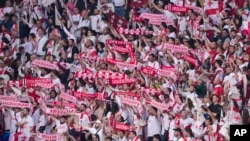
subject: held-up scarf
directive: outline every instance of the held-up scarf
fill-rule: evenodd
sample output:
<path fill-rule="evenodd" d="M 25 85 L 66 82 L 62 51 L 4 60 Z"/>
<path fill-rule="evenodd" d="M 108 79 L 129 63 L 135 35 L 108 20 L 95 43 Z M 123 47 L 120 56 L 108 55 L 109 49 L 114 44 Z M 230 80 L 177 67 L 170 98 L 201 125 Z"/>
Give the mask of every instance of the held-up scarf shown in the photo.
<path fill-rule="evenodd" d="M 119 68 L 122 69 L 126 68 L 130 70 L 136 69 L 134 68 L 137 67 L 136 63 L 127 63 L 120 61 L 112 59 L 107 58 L 106 61 L 106 62 L 110 64 L 115 65 Z"/>
<path fill-rule="evenodd" d="M 61 140 L 62 135 L 60 134 L 48 134 L 36 132 L 38 133 L 35 134 L 38 139 L 47 140 L 45 141 L 49 141 L 58 140 L 56 141 Z"/>
<path fill-rule="evenodd" d="M 175 45 L 167 43 L 165 43 L 162 48 L 168 50 L 170 50 L 176 52 L 184 52 L 182 53 L 188 52 L 189 49 L 187 49 L 189 48 L 183 45 Z"/>
<path fill-rule="evenodd" d="M 61 93 L 60 96 L 60 98 L 70 102 L 75 103 L 78 101 L 76 97 L 70 95 L 65 93 Z"/>
<path fill-rule="evenodd" d="M 73 108 L 67 109 L 52 108 L 47 108 L 45 109 L 41 109 L 47 114 L 59 116 L 57 115 L 68 115 L 75 112 L 77 110 Z"/>
<path fill-rule="evenodd" d="M 150 95 L 154 95 L 155 94 L 159 95 L 163 92 L 159 89 L 157 89 L 149 88 L 141 87 L 140 91 L 143 93 Z"/>
<path fill-rule="evenodd" d="M 164 9 L 167 10 L 169 10 L 171 12 L 186 12 L 190 9 L 189 8 L 181 6 L 171 5 L 166 5 Z"/>
<path fill-rule="evenodd" d="M 29 108 L 33 106 L 29 103 L 27 103 L 16 101 L 7 101 L 1 100 L 0 103 L 3 105 L 1 106 L 12 107 L 12 108 L 14 107 L 25 108 Z"/>
<path fill-rule="evenodd" d="M 115 130 L 124 131 L 130 131 L 131 127 L 129 125 L 122 123 L 118 122 L 114 122 L 113 125 L 113 126 Z"/>
<path fill-rule="evenodd" d="M 125 78 L 125 74 L 122 74 L 109 71 L 98 71 L 96 75 L 98 78 L 103 78 L 108 79 L 112 78 L 113 79 L 121 79 Z"/>
<path fill-rule="evenodd" d="M 114 91 L 114 95 L 124 96 L 137 98 L 137 99 L 141 98 L 139 97 L 141 96 L 136 93 L 127 92 L 121 91 Z"/>
<path fill-rule="evenodd" d="M 106 44 L 110 44 L 121 45 L 131 45 L 131 43 L 124 41 L 110 40 L 106 40 Z"/>
<path fill-rule="evenodd" d="M 139 105 L 142 103 L 140 101 L 126 97 L 123 97 L 122 99 L 122 103 L 125 104 L 132 106 L 139 107 Z"/>
<path fill-rule="evenodd" d="M 163 103 L 155 101 L 156 100 L 152 100 L 150 103 L 152 106 L 158 109 L 165 110 L 165 111 L 169 111 L 169 106 Z"/>
<path fill-rule="evenodd" d="M 130 84 L 134 84 L 136 81 L 136 79 L 110 79 L 110 84 L 113 85 L 117 85 Z"/>
<path fill-rule="evenodd" d="M 0 95 L 0 101 L 16 101 L 17 99 L 16 95 L 14 96 L 12 96 Z"/>
<path fill-rule="evenodd" d="M 116 51 L 120 53 L 129 53 L 129 49 L 127 48 L 126 48 L 119 46 L 111 46 L 111 49 Z"/>
<path fill-rule="evenodd" d="M 36 65 L 36 66 L 49 69 L 54 70 L 59 70 L 59 67 L 57 65 L 44 60 L 33 60 L 32 63 L 32 65 Z"/>
<path fill-rule="evenodd" d="M 197 59 L 196 59 L 191 56 L 187 54 L 184 54 L 182 57 L 182 58 L 190 63 L 196 67 L 198 66 L 198 62 Z"/>
<path fill-rule="evenodd" d="M 73 94 L 76 98 L 83 99 L 83 98 L 90 99 L 94 99 L 98 97 L 98 93 L 91 94 L 82 92 L 74 92 Z"/>

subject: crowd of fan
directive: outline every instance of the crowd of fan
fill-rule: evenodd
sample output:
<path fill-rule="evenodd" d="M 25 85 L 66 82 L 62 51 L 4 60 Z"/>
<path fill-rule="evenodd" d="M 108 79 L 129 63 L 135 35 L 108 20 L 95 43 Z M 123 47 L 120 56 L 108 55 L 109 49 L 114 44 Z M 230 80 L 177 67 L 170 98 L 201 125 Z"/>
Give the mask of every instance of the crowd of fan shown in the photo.
<path fill-rule="evenodd" d="M 6 0 L 6 6 L 0 10 L 1 31 L 0 36 L 0 102 L 1 113 L 0 122 L 1 136 L 0 140 L 4 141 L 11 140 L 15 141 L 42 140 L 83 141 L 229 141 L 229 125 L 236 124 L 249 124 L 250 90 L 250 25 L 247 30 L 243 30 L 243 22 L 250 22 L 250 1 L 227 0 L 223 2 L 224 9 L 215 11 L 216 19 L 210 17 L 203 8 L 209 2 L 217 2 L 208 0 L 146 0 L 142 1 L 116 0 L 111 1 L 103 0 Z M 168 21 L 173 21 L 172 25 L 161 22 L 150 24 L 150 19 L 138 19 L 141 14 L 153 14 L 164 15 Z M 174 12 L 167 8 L 175 5 L 181 7 L 195 7 L 204 10 L 200 13 L 190 8 L 185 12 Z M 74 112 L 58 113 L 47 111 L 52 108 L 62 110 L 70 109 Z M 14 101 L 24 104 L 30 102 L 30 107 L 20 106 L 13 106 Z M 127 27 L 119 27 L 120 18 L 127 22 Z M 110 21 L 110 12 L 119 17 L 116 21 Z M 188 49 L 183 52 L 177 48 Z M 198 20 L 198 26 L 193 26 Z M 137 30 L 144 31 L 138 34 Z"/>

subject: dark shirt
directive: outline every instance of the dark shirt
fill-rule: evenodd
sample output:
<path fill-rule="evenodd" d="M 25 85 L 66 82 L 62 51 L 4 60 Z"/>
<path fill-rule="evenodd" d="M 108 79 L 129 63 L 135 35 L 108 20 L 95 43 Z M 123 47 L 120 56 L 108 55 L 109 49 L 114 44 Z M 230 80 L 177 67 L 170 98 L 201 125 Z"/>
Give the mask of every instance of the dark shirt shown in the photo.
<path fill-rule="evenodd" d="M 210 104 L 209 108 L 208 106 L 209 110 L 213 113 L 216 113 L 216 118 L 219 122 L 220 120 L 220 116 L 222 108 L 223 107 L 219 104 L 212 104 L 214 103 Z"/>

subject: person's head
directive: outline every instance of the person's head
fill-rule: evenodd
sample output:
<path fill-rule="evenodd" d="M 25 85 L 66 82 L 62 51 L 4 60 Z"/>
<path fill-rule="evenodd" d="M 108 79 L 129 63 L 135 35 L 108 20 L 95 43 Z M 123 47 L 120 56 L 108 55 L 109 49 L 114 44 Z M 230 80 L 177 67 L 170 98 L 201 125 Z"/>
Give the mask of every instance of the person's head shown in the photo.
<path fill-rule="evenodd" d="M 234 53 L 235 51 L 235 46 L 229 46 L 229 53 Z"/>
<path fill-rule="evenodd" d="M 106 35 L 109 34 L 110 31 L 108 27 L 104 27 L 102 33 L 102 34 Z"/>
<path fill-rule="evenodd" d="M 99 120 L 98 119 L 95 123 L 95 128 L 98 129 L 101 127 L 101 121 Z"/>
<path fill-rule="evenodd" d="M 29 116 L 30 109 L 28 108 L 24 108 L 22 112 L 22 114 L 25 118 L 28 114 Z"/>
<path fill-rule="evenodd" d="M 107 137 L 106 136 L 105 141 L 112 141 L 112 137 Z"/>
<path fill-rule="evenodd" d="M 128 137 L 129 139 L 133 139 L 137 136 L 136 131 L 130 131 Z"/>
<path fill-rule="evenodd" d="M 66 116 L 62 116 L 59 118 L 60 124 L 64 124 L 66 121 Z"/>
<path fill-rule="evenodd" d="M 23 46 L 20 46 L 19 49 L 19 53 L 21 54 L 25 53 L 25 50 Z"/>
<path fill-rule="evenodd" d="M 175 128 L 174 131 L 174 136 L 178 138 L 181 137 L 182 133 L 181 129 L 179 128 Z"/>
<path fill-rule="evenodd" d="M 223 29 L 222 32 L 222 37 L 226 37 L 230 34 L 229 33 L 228 29 Z"/>
<path fill-rule="evenodd" d="M 155 115 L 153 114 L 157 113 L 157 108 L 151 106 L 149 109 L 148 113 L 150 114 L 148 115 Z"/>
<path fill-rule="evenodd" d="M 212 125 L 212 118 L 208 115 L 205 119 L 205 124 L 206 126 L 211 125 Z"/>
<path fill-rule="evenodd" d="M 237 34 L 236 30 L 231 30 L 230 34 L 231 38 L 235 39 L 233 38 L 235 38 Z"/>
<path fill-rule="evenodd" d="M 6 8 L 7 7 L 11 7 L 12 5 L 12 4 L 11 0 L 7 0 L 5 3 Z"/>
<path fill-rule="evenodd" d="M 98 134 L 92 134 L 92 141 L 100 141 L 100 138 Z"/>
<path fill-rule="evenodd" d="M 183 137 L 193 137 L 193 133 L 191 129 L 190 128 L 186 128 L 184 131 L 183 135 L 185 136 Z"/>
<path fill-rule="evenodd" d="M 191 93 L 195 92 L 195 86 L 194 85 L 190 85 L 189 90 Z"/>
<path fill-rule="evenodd" d="M 153 141 L 161 141 L 161 136 L 159 134 L 155 134 L 153 137 Z"/>
<path fill-rule="evenodd" d="M 212 103 L 218 103 L 219 99 L 219 96 L 215 94 L 212 96 Z"/>
<path fill-rule="evenodd" d="M 225 74 L 228 75 L 232 72 L 231 68 L 232 67 L 228 66 L 226 67 L 225 68 Z"/>
<path fill-rule="evenodd" d="M 93 46 L 93 44 L 92 40 L 88 39 L 87 39 L 85 43 L 85 47 L 87 48 Z"/>
<path fill-rule="evenodd" d="M 148 60 L 152 62 L 154 62 L 156 60 L 156 56 L 154 54 L 150 54 Z"/>
<path fill-rule="evenodd" d="M 221 60 L 215 60 L 215 67 L 221 67 L 223 63 L 223 61 Z"/>
<path fill-rule="evenodd" d="M 37 101 L 33 101 L 32 104 L 34 108 L 38 108 L 38 104 L 39 105 Z"/>
<path fill-rule="evenodd" d="M 74 40 L 73 39 L 69 39 L 68 42 L 69 47 L 73 47 L 74 45 Z"/>
<path fill-rule="evenodd" d="M 184 110 L 182 110 L 181 113 L 181 117 L 182 119 L 186 119 L 187 117 L 187 112 Z"/>
<path fill-rule="evenodd" d="M 57 94 L 58 93 L 54 90 L 51 90 L 50 93 L 50 98 L 56 98 Z"/>
<path fill-rule="evenodd" d="M 105 44 L 101 42 L 100 41 L 97 45 L 98 52 L 99 51 L 103 51 L 103 50 L 105 46 Z"/>
<path fill-rule="evenodd" d="M 45 33 L 45 32 L 43 28 L 39 28 L 38 30 L 38 34 L 41 38 Z"/>
<path fill-rule="evenodd" d="M 119 138 L 123 138 L 125 136 L 125 132 L 123 131 L 118 131 L 118 134 Z"/>
<path fill-rule="evenodd" d="M 37 36 L 33 33 L 30 33 L 29 35 L 29 39 L 33 41 L 36 37 Z"/>

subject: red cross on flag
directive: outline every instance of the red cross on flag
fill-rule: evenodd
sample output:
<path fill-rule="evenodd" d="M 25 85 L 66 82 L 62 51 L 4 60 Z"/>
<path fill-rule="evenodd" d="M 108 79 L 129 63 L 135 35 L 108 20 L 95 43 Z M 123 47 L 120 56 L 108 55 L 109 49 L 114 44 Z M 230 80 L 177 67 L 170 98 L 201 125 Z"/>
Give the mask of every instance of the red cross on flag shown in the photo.
<path fill-rule="evenodd" d="M 232 125 L 238 124 L 242 124 L 242 120 L 239 109 L 234 105 L 233 106 L 230 112 L 229 120 L 230 124 L 234 124 Z"/>
<path fill-rule="evenodd" d="M 204 10 L 208 16 L 212 19 L 214 24 L 218 24 L 217 10 L 222 11 L 224 7 L 224 5 L 223 0 L 205 0 L 204 6 Z"/>

